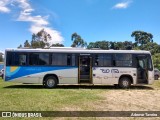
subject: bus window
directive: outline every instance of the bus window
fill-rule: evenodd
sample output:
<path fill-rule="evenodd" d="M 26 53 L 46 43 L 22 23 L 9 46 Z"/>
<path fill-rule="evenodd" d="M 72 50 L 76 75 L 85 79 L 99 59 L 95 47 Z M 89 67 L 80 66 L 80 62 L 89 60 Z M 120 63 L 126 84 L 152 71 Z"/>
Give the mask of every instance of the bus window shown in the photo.
<path fill-rule="evenodd" d="M 70 67 L 71 63 L 71 55 L 67 55 L 67 65 L 69 65 Z"/>
<path fill-rule="evenodd" d="M 112 55 L 110 54 L 104 54 L 104 64 L 103 65 L 108 67 L 112 66 Z"/>
<path fill-rule="evenodd" d="M 95 55 L 95 66 L 101 66 L 108 67 L 112 66 L 112 55 L 110 54 L 98 54 L 100 55 Z"/>
<path fill-rule="evenodd" d="M 52 54 L 52 65 L 53 65 L 64 66 L 62 65 L 67 66 L 71 66 L 71 55 L 69 54 L 54 54 L 56 53 Z M 76 58 L 74 57 L 72 57 L 72 60 Z M 72 64 L 73 64 L 73 63 L 72 62 Z"/>
<path fill-rule="evenodd" d="M 27 55 L 22 53 L 18 53 L 11 52 L 7 53 L 7 66 L 20 66 L 27 65 Z"/>
<path fill-rule="evenodd" d="M 123 54 L 119 53 L 121 54 L 115 54 L 115 66 L 120 67 L 131 67 L 132 65 L 132 55 L 130 54 L 125 54 L 127 53 Z"/>
<path fill-rule="evenodd" d="M 47 53 L 40 53 L 39 56 L 39 65 L 49 65 L 49 54 Z"/>
<path fill-rule="evenodd" d="M 98 54 L 100 55 L 95 55 L 95 66 L 103 66 L 103 54 Z"/>
<path fill-rule="evenodd" d="M 27 56 L 23 54 L 20 54 L 19 57 L 19 64 L 22 65 L 26 65 L 27 63 Z"/>
<path fill-rule="evenodd" d="M 151 57 L 150 55 L 148 58 L 148 70 L 152 71 L 153 69 Z"/>
<path fill-rule="evenodd" d="M 31 55 L 30 53 L 29 60 L 29 65 L 49 65 L 49 53 L 32 53 Z"/>
<path fill-rule="evenodd" d="M 138 66 L 136 67 L 139 67 L 150 70 L 151 72 L 153 69 L 151 57 L 150 55 L 137 55 L 139 56 L 135 59 L 139 60 L 136 62 L 138 62 Z"/>
<path fill-rule="evenodd" d="M 75 66 L 75 54 L 72 54 L 72 66 Z"/>

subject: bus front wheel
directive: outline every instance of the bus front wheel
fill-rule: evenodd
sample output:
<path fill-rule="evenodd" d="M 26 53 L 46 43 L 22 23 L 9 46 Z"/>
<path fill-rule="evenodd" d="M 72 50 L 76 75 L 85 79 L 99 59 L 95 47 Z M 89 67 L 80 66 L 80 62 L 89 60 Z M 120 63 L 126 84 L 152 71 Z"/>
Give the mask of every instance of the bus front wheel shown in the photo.
<path fill-rule="evenodd" d="M 56 77 L 52 76 L 50 76 L 46 78 L 44 84 L 46 88 L 55 88 L 57 85 L 57 81 Z"/>
<path fill-rule="evenodd" d="M 127 77 L 122 77 L 119 82 L 119 87 L 125 89 L 130 87 L 131 85 L 131 80 Z"/>

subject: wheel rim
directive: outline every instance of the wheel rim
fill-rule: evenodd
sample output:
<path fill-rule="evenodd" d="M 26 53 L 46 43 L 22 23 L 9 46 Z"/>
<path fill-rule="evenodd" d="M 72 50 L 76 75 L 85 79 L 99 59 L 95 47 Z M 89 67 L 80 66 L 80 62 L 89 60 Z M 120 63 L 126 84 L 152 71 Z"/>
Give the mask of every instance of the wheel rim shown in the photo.
<path fill-rule="evenodd" d="M 128 87 L 129 85 L 129 84 L 128 80 L 123 80 L 122 83 L 124 87 Z"/>
<path fill-rule="evenodd" d="M 55 81 L 52 79 L 48 79 L 47 82 L 47 86 L 49 87 L 53 87 L 55 85 Z"/>

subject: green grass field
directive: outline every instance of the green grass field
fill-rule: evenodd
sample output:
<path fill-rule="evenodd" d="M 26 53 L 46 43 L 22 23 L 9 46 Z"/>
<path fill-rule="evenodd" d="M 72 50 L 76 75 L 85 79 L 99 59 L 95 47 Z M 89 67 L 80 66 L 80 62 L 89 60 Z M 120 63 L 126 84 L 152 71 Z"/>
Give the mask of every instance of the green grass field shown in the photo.
<path fill-rule="evenodd" d="M 132 110 L 130 111 L 139 110 L 160 110 L 160 80 L 155 82 L 153 85 L 143 86 L 135 86 L 131 87 L 131 89 L 124 90 L 122 89 L 118 89 L 113 86 L 58 86 L 57 88 L 53 89 L 45 89 L 41 86 L 43 85 L 25 84 L 18 83 L 4 82 L 0 77 L 0 94 L 1 92 L 0 101 L 0 111 L 95 111 L 93 110 L 102 111 L 119 111 Z M 141 102 L 140 106 L 139 102 Z M 80 119 L 82 118 L 77 118 Z"/>
<path fill-rule="evenodd" d="M 44 111 L 65 110 L 69 109 L 70 111 L 73 107 L 73 110 L 78 110 L 76 109 L 83 110 L 89 110 L 89 106 L 87 106 L 88 101 L 89 102 L 92 102 L 103 98 L 97 95 L 103 90 L 97 90 L 73 88 L 69 88 L 65 87 L 53 89 L 45 89 L 40 85 L 29 85 L 13 83 L 7 83 L 2 81 L 2 79 L 0 79 L 0 88 L 1 94 L 0 101 L 0 110 L 15 110 L 26 111 L 24 110 L 31 111 Z"/>

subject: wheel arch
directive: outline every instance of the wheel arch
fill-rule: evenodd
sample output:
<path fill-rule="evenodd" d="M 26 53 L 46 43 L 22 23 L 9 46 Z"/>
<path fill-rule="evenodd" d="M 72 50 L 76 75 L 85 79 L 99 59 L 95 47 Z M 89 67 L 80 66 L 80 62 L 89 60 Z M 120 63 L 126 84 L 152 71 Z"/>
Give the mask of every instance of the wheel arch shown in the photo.
<path fill-rule="evenodd" d="M 131 84 L 133 84 L 133 77 L 131 75 L 127 74 L 124 74 L 120 76 L 119 79 L 119 83 L 121 79 L 121 78 L 126 77 L 130 79 Z"/>
<path fill-rule="evenodd" d="M 57 75 L 55 74 L 46 74 L 43 78 L 43 85 L 44 83 L 46 78 L 50 76 L 54 76 L 57 80 L 57 84 L 59 84 L 59 79 Z"/>

